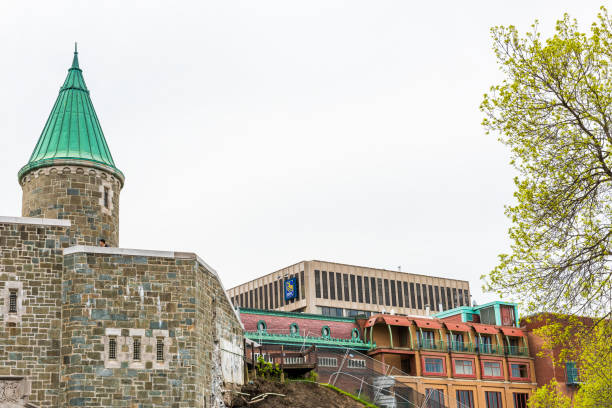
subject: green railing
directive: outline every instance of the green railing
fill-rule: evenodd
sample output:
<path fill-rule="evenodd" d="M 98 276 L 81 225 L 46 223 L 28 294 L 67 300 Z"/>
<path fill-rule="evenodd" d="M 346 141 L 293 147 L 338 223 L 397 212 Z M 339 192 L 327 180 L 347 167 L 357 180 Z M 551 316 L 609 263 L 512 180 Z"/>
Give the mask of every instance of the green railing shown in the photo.
<path fill-rule="evenodd" d="M 434 341 L 426 339 L 422 339 L 419 345 L 419 349 L 428 350 L 443 351 L 447 351 L 447 349 L 446 345 L 444 341 Z"/>
<path fill-rule="evenodd" d="M 474 345 L 470 342 L 471 343 L 463 342 L 458 342 L 454 341 L 449 344 L 449 349 L 454 352 L 472 352 L 476 351 Z"/>
<path fill-rule="evenodd" d="M 487 344 L 481 344 L 477 347 L 477 351 L 481 354 L 500 355 L 504 355 L 505 351 L 503 347 Z"/>
<path fill-rule="evenodd" d="M 506 354 L 516 356 L 529 356 L 529 351 L 527 347 L 513 346 L 510 346 L 506 347 Z"/>

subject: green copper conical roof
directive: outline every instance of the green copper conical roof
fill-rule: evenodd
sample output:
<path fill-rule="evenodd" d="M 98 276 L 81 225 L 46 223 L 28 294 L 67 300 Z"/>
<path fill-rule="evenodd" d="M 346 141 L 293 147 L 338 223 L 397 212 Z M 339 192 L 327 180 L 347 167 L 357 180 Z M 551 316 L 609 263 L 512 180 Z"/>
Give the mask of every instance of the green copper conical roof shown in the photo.
<path fill-rule="evenodd" d="M 116 167 L 89 95 L 78 60 L 78 54 L 75 43 L 75 49 L 72 65 L 69 69 L 66 79 L 60 89 L 59 94 L 27 165 L 19 171 L 19 179 L 28 172 L 34 169 L 67 162 L 75 162 L 85 165 L 89 164 L 94 166 L 109 170 L 114 173 L 123 181 L 123 175 Z"/>

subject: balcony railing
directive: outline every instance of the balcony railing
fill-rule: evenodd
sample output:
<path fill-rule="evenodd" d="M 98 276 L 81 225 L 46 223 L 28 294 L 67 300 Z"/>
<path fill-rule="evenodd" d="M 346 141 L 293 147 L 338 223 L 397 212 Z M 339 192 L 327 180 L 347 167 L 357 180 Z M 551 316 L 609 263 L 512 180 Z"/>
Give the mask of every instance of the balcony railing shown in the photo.
<path fill-rule="evenodd" d="M 441 341 L 436 341 L 424 339 L 419 343 L 419 348 L 424 350 L 447 351 L 447 348 L 445 342 Z"/>
<path fill-rule="evenodd" d="M 529 356 L 529 351 L 527 347 L 512 346 L 508 346 L 507 348 L 506 346 L 506 354 L 516 356 Z"/>
<path fill-rule="evenodd" d="M 452 341 L 449 346 L 449 349 L 454 352 L 473 352 L 475 351 L 475 347 L 472 343 L 460 342 Z"/>
<path fill-rule="evenodd" d="M 504 348 L 499 346 L 488 344 L 481 344 L 476 347 L 476 351 L 477 351 L 481 354 L 502 355 L 504 355 Z"/>

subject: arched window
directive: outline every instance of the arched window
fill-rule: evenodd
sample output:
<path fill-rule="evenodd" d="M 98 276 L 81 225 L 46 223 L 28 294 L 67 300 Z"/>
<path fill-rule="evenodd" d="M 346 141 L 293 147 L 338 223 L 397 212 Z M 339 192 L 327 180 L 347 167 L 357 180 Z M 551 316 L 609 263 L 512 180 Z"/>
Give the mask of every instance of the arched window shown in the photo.
<path fill-rule="evenodd" d="M 329 327 L 330 326 L 323 326 L 321 330 L 321 337 L 326 338 L 330 338 L 331 336 L 331 331 Z"/>
<path fill-rule="evenodd" d="M 352 341 L 353 340 L 359 340 L 360 336 L 359 331 L 357 328 L 353 328 L 351 334 Z"/>
<path fill-rule="evenodd" d="M 257 322 L 257 331 L 260 332 L 265 333 L 267 329 L 267 325 L 266 325 L 265 321 L 261 320 Z"/>
<path fill-rule="evenodd" d="M 297 323 L 291 323 L 290 326 L 290 335 L 294 336 L 298 336 L 299 334 L 299 327 Z"/>

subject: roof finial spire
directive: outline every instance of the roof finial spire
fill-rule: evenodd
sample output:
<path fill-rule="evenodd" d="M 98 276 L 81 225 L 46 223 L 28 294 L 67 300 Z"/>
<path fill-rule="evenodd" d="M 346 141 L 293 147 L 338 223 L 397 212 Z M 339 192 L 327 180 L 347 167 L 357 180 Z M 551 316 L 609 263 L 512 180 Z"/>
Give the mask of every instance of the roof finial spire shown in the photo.
<path fill-rule="evenodd" d="M 75 46 L 74 53 L 73 62 L 71 68 L 72 69 L 74 68 L 79 69 L 78 56 L 77 46 L 77 42 L 75 42 Z"/>

